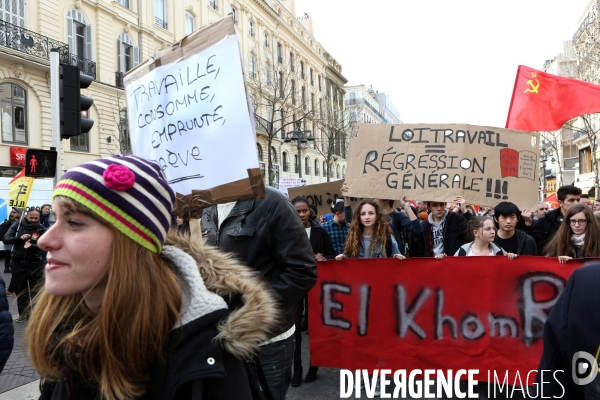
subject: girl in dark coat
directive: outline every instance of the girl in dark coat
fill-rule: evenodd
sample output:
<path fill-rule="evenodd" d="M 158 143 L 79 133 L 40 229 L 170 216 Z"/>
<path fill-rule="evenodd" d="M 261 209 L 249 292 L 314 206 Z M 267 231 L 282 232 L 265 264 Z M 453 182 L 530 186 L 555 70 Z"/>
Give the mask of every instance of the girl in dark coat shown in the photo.
<path fill-rule="evenodd" d="M 53 193 L 54 226 L 39 239 L 39 246 L 48 252 L 45 286 L 37 297 L 27 332 L 32 363 L 42 378 L 40 399 L 62 400 L 105 399 L 183 400 L 210 399 L 252 399 L 256 392 L 248 375 L 244 359 L 250 359 L 260 343 L 265 340 L 276 314 L 274 299 L 256 274 L 215 250 L 204 247 L 201 239 L 195 241 L 172 232 L 167 238 L 174 195 L 157 163 L 132 156 L 114 156 L 81 165 L 65 173 Z M 230 313 L 222 296 L 242 297 L 245 303 Z"/>
<path fill-rule="evenodd" d="M 316 261 L 323 261 L 335 258 L 336 254 L 330 237 L 326 230 L 321 227 L 319 223 L 310 218 L 311 212 L 308 201 L 305 197 L 299 196 L 292 200 L 292 204 L 295 208 L 306 230 Z M 295 304 L 294 308 L 295 332 L 294 369 L 291 386 L 299 386 L 302 379 L 301 346 L 302 342 L 301 329 L 302 313 L 305 303 L 307 312 L 308 308 L 307 298 L 306 297 Z M 315 380 L 318 369 L 316 366 L 310 366 L 306 378 L 306 382 L 311 382 Z"/>

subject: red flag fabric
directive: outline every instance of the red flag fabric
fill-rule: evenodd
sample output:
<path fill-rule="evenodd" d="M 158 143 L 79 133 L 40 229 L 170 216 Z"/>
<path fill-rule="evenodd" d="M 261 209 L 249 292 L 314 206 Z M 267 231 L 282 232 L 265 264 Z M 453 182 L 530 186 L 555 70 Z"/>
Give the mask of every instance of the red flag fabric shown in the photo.
<path fill-rule="evenodd" d="M 600 86 L 574 79 L 554 75 L 535 70 L 525 66 L 519 66 L 507 119 L 506 128 L 528 131 L 556 131 L 567 121 L 581 115 L 600 112 Z"/>
<path fill-rule="evenodd" d="M 545 202 L 549 204 L 553 209 L 557 209 L 559 206 L 558 200 L 556 194 L 551 194 L 553 195 L 549 196 L 543 200 Z"/>

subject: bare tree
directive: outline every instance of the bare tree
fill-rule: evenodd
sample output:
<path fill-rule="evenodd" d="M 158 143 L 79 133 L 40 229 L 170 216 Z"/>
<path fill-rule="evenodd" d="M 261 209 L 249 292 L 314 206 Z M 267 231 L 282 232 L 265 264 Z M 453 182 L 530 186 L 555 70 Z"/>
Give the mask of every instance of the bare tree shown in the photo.
<path fill-rule="evenodd" d="M 562 186 L 563 179 L 562 172 L 563 158 L 562 156 L 563 152 L 562 148 L 563 144 L 563 131 L 565 128 L 564 126 L 560 130 L 554 131 L 548 131 L 540 132 L 540 145 L 542 146 L 542 150 L 547 154 L 545 155 L 551 155 L 556 158 L 557 166 L 558 164 L 556 177 L 557 181 L 557 187 Z"/>
<path fill-rule="evenodd" d="M 598 160 L 596 156 L 598 145 L 598 135 L 600 132 L 600 124 L 598 118 L 598 114 L 586 114 L 567 122 L 563 127 L 567 127 L 573 130 L 575 138 L 580 137 L 585 137 L 589 142 L 589 149 L 592 166 L 592 170 L 594 177 L 594 185 L 596 198 L 598 198 L 600 191 L 599 176 L 600 172 Z M 580 156 L 580 163 L 582 162 L 582 158 Z"/>
<path fill-rule="evenodd" d="M 327 180 L 329 183 L 332 173 L 333 163 L 337 157 L 346 158 L 348 149 L 350 128 L 353 121 L 343 110 L 342 102 L 343 98 L 339 99 L 337 103 L 335 98 L 331 99 L 327 96 L 323 98 L 323 104 L 315 115 L 314 122 L 320 133 L 319 137 L 316 144 L 316 149 L 322 154 L 325 159 Z"/>
<path fill-rule="evenodd" d="M 263 44 L 255 47 L 249 54 L 246 68 L 250 90 L 250 95 L 257 128 L 264 132 L 267 139 L 267 157 L 268 185 L 273 186 L 274 178 L 272 146 L 273 141 L 278 135 L 283 139 L 286 133 L 293 130 L 295 122 L 311 116 L 311 111 L 308 105 L 306 75 L 304 63 L 295 59 L 298 51 L 292 51 L 285 57 L 281 48 L 268 47 Z M 298 161 L 298 168 L 301 168 L 300 155 Z"/>

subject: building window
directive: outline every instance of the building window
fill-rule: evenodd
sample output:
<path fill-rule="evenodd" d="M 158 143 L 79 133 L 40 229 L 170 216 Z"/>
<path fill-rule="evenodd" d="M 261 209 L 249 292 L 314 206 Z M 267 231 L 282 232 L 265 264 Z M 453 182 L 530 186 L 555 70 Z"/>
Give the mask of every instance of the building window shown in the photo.
<path fill-rule="evenodd" d="M 306 93 L 305 88 L 306 87 L 302 86 L 301 95 L 302 106 L 303 110 L 306 110 Z"/>
<path fill-rule="evenodd" d="M 314 86 L 314 81 L 313 70 L 314 69 L 310 68 L 309 75 L 310 80 L 310 84 Z"/>
<path fill-rule="evenodd" d="M 314 93 L 311 93 L 311 112 L 315 113 L 314 112 L 315 106 L 315 97 Z"/>
<path fill-rule="evenodd" d="M 254 36 L 253 21 L 252 23 L 251 19 L 248 23 L 248 33 L 251 37 L 255 37 Z"/>
<path fill-rule="evenodd" d="M 284 98 L 283 81 L 283 73 L 281 72 L 278 73 L 279 78 L 279 82 L 278 82 L 280 97 L 281 98 L 283 99 Z"/>
<path fill-rule="evenodd" d="M 321 77 L 322 76 L 318 75 L 318 80 L 317 78 L 318 84 L 318 90 L 320 91 L 322 90 L 321 81 Z"/>
<path fill-rule="evenodd" d="M 8 143 L 28 144 L 27 125 L 27 94 L 25 89 L 18 85 L 13 83 L 2 83 L 0 86 L 0 106 L 1 110 L 0 117 L 0 125 L 2 129 L 2 142 Z"/>
<path fill-rule="evenodd" d="M 340 166 L 338 165 L 336 169 L 336 179 L 341 179 Z"/>
<path fill-rule="evenodd" d="M 294 69 L 294 55 L 291 51 L 290 53 L 290 69 L 293 73 Z"/>
<path fill-rule="evenodd" d="M 265 47 L 269 47 L 269 37 L 267 33 L 265 31 L 264 36 L 264 45 Z"/>
<path fill-rule="evenodd" d="M 255 78 L 255 62 L 254 55 L 251 53 L 250 52 L 249 59 L 249 73 L 251 78 Z"/>
<path fill-rule="evenodd" d="M 262 147 L 258 142 L 257 144 L 257 153 L 258 159 L 259 161 L 263 161 L 263 152 Z"/>
<path fill-rule="evenodd" d="M 195 28 L 194 20 L 194 16 L 187 12 L 185 14 L 185 34 L 188 35 L 194 32 Z"/>
<path fill-rule="evenodd" d="M 271 147 L 271 160 L 272 164 L 276 164 L 277 162 L 277 156 L 276 151 L 274 147 Z"/>
<path fill-rule="evenodd" d="M 310 175 L 310 160 L 307 156 L 305 159 L 305 173 L 306 175 Z"/>
<path fill-rule="evenodd" d="M 125 33 L 121 33 L 118 38 L 118 58 L 119 72 L 126 72 L 139 64 L 139 47 L 133 45 L 132 39 Z"/>
<path fill-rule="evenodd" d="M 592 156 L 591 152 L 590 147 L 585 147 L 587 148 L 580 149 L 579 152 L 579 173 L 582 174 L 588 173 L 592 172 Z"/>
<path fill-rule="evenodd" d="M 346 167 L 343 167 L 342 170 L 342 178 L 343 180 L 346 176 Z"/>
<path fill-rule="evenodd" d="M 295 166 L 295 173 L 299 173 L 299 159 L 297 153 L 295 156 L 294 154 Z"/>
<path fill-rule="evenodd" d="M 70 147 L 71 151 L 89 152 L 89 132 L 87 132 L 70 138 Z M 82 114 L 81 118 L 84 119 L 90 118 L 88 116 L 88 112 L 87 110 L 80 113 Z"/>
<path fill-rule="evenodd" d="M 315 171 L 314 172 L 315 176 L 318 176 L 320 172 L 319 171 L 319 162 L 316 158 L 314 162 L 314 167 Z"/>
<path fill-rule="evenodd" d="M 210 7 L 216 10 L 218 9 L 218 7 L 217 0 L 210 0 L 209 3 Z"/>
<path fill-rule="evenodd" d="M 265 79 L 266 85 L 270 85 L 271 84 L 270 77 L 270 67 L 268 63 L 266 63 L 265 66 Z"/>
<path fill-rule="evenodd" d="M 124 7 L 129 9 L 130 7 L 130 1 L 128 0 L 119 0 L 116 2 Z"/>
<path fill-rule="evenodd" d="M 234 24 L 237 24 L 238 20 L 237 22 L 236 9 L 232 6 L 230 6 L 230 13 L 231 13 Z"/>
<path fill-rule="evenodd" d="M 289 168 L 288 167 L 288 157 L 287 152 L 283 152 L 282 157 L 283 171 L 286 172 L 287 172 Z"/>
<path fill-rule="evenodd" d="M 160 27 L 167 30 L 166 13 L 165 0 L 154 0 L 155 8 L 155 25 Z"/>
<path fill-rule="evenodd" d="M 305 77 L 304 69 L 304 65 L 303 61 L 300 61 L 300 74 L 302 79 L 306 78 Z"/>
<path fill-rule="evenodd" d="M 283 59 L 282 61 L 283 54 L 282 56 L 282 47 L 281 43 L 278 42 L 277 45 L 277 53 L 278 63 L 282 63 Z"/>
<path fill-rule="evenodd" d="M 291 97 L 292 105 L 294 105 L 296 104 L 295 89 L 295 80 L 292 79 L 291 82 Z"/>
<path fill-rule="evenodd" d="M 323 166 L 322 175 L 324 177 L 326 177 L 326 164 L 327 163 L 323 162 Z"/>
<path fill-rule="evenodd" d="M 8 1 L 0 2 L 0 19 L 7 22 L 20 27 L 25 27 L 25 0 L 14 0 Z"/>
<path fill-rule="evenodd" d="M 86 71 L 88 70 L 86 60 L 92 60 L 92 26 L 87 24 L 84 16 L 80 11 L 72 9 L 67 14 L 67 41 L 70 53 L 76 57 L 77 61 L 77 65 L 83 73 L 87 73 Z"/>

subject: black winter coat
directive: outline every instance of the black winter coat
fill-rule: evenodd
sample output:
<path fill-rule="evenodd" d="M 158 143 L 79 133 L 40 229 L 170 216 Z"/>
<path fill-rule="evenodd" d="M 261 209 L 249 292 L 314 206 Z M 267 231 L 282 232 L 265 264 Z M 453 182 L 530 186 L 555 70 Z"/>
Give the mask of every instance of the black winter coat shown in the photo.
<path fill-rule="evenodd" d="M 319 254 L 319 253 L 329 260 L 335 258 L 337 255 L 333 246 L 332 241 L 329 235 L 325 229 L 319 224 L 315 221 L 311 221 L 310 243 L 314 254 Z"/>
<path fill-rule="evenodd" d="M 547 244 L 558 230 L 563 220 L 563 216 L 560 208 L 551 210 L 544 216 L 539 219 L 533 226 L 531 233 L 531 235 L 536 242 L 537 249 L 539 255 L 545 255 L 546 253 L 545 248 Z"/>
<path fill-rule="evenodd" d="M 600 264 L 594 264 L 576 270 L 572 273 L 564 290 L 555 304 L 544 326 L 544 351 L 537 371 L 546 370 L 543 377 L 544 383 L 543 393 L 546 398 L 581 399 L 600 399 L 600 374 L 590 383 L 586 385 L 576 385 L 572 377 L 575 353 L 583 351 L 591 355 L 591 360 L 587 361 L 589 365 L 596 355 L 600 344 L 600 290 Z M 542 375 L 538 372 L 536 380 L 539 388 Z M 578 374 L 578 377 L 585 377 L 589 374 Z M 586 361 L 580 357 L 581 361 Z"/>
<path fill-rule="evenodd" d="M 517 251 L 516 255 L 524 255 L 537 256 L 538 252 L 535 240 L 531 236 L 524 232 L 516 228 L 515 233 L 517 236 L 517 245 L 518 243 Z M 496 233 L 496 239 L 498 236 Z"/>
<path fill-rule="evenodd" d="M 284 313 L 281 328 L 273 333 L 273 337 L 290 329 L 293 324 L 292 311 L 293 305 L 307 294 L 316 282 L 316 263 L 313 251 L 303 226 L 288 198 L 274 188 L 266 187 L 267 199 L 254 199 L 237 202 L 219 228 L 217 205 L 203 210 L 201 220 L 202 235 L 210 245 L 216 246 L 222 251 L 232 253 L 246 265 L 261 273 L 273 291 L 277 294 L 280 306 Z"/>
<path fill-rule="evenodd" d="M 37 245 L 37 240 L 31 240 L 31 247 L 25 249 L 24 246 L 27 241 L 21 239 L 21 235 L 28 234 L 32 235 L 37 234 L 38 238 L 47 231 L 40 223 L 30 223 L 25 219 L 23 219 L 20 224 L 13 224 L 4 237 L 3 242 L 7 244 L 14 244 L 11 261 L 33 263 L 41 263 L 41 251 Z"/>
<path fill-rule="evenodd" d="M 451 211 L 447 214 L 443 230 L 443 236 L 444 240 L 443 245 L 444 253 L 448 256 L 454 255 L 465 242 L 465 236 L 467 228 L 467 219 L 461 215 Z M 421 222 L 423 229 L 423 233 L 419 242 L 419 256 L 424 257 L 430 257 L 434 256 L 433 251 L 433 247 L 432 226 L 428 219 Z M 473 216 L 469 212 L 464 215 L 469 219 Z"/>
<path fill-rule="evenodd" d="M 3 241 L 4 237 L 12 225 L 18 221 L 7 219 L 1 224 L 0 225 L 0 241 Z"/>
<path fill-rule="evenodd" d="M 2 277 L 0 277 L 0 374 L 12 352 L 14 343 L 14 332 L 13 319 L 9 309 L 9 305 L 6 294 L 5 283 Z"/>

